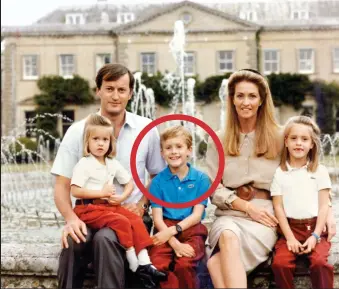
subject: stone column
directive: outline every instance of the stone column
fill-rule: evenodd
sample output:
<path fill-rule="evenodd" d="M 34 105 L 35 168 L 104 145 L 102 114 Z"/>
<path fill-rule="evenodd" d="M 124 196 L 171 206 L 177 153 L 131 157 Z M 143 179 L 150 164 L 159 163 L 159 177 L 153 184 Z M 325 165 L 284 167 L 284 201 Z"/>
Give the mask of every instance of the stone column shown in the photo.
<path fill-rule="evenodd" d="M 3 67 L 3 79 L 2 84 L 3 84 L 1 93 L 2 101 L 2 107 L 1 116 L 2 126 L 1 135 L 8 135 L 11 130 L 15 128 L 16 124 L 16 79 L 17 75 L 16 64 L 16 44 L 12 43 L 5 46 L 2 65 Z"/>

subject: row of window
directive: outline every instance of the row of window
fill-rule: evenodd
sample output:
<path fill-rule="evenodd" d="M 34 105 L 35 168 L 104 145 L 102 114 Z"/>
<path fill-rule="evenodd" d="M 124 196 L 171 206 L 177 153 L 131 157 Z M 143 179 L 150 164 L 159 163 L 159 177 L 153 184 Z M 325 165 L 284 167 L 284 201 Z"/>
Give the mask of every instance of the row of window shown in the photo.
<path fill-rule="evenodd" d="M 315 49 L 308 48 L 306 49 L 298 49 L 297 53 L 298 61 L 298 72 L 300 73 L 311 74 L 315 72 Z M 265 49 L 263 52 L 263 70 L 265 74 L 276 73 L 280 73 L 280 50 L 276 49 Z M 339 47 L 333 49 L 332 56 L 332 72 L 339 73 Z"/>
<path fill-rule="evenodd" d="M 38 79 L 39 75 L 38 66 L 38 55 L 23 55 L 23 80 L 31 80 Z M 59 75 L 65 78 L 71 78 L 76 72 L 75 55 L 69 54 L 61 54 L 58 59 L 59 65 Z M 96 72 L 105 64 L 112 62 L 112 54 L 97 54 L 95 57 L 95 66 Z"/>
<path fill-rule="evenodd" d="M 311 74 L 315 72 L 315 50 L 310 48 L 298 50 L 298 72 L 301 73 Z M 280 51 L 277 49 L 263 49 L 263 70 L 265 74 L 276 73 L 280 73 Z M 217 58 L 218 72 L 221 73 L 231 72 L 235 70 L 235 51 L 233 50 L 217 51 Z M 39 77 L 38 66 L 38 55 L 23 55 L 23 79 L 28 80 L 36 79 Z M 59 75 L 69 79 L 72 75 L 76 73 L 75 55 L 69 54 L 59 55 Z M 150 53 L 141 53 L 140 62 L 140 70 L 150 75 L 156 74 L 157 68 L 156 53 Z M 186 52 L 184 59 L 184 73 L 188 76 L 196 74 L 196 52 Z M 112 62 L 112 54 L 97 54 L 95 58 L 96 72 L 105 64 Z M 339 47 L 333 49 L 332 57 L 333 61 L 333 73 L 339 73 Z"/>
<path fill-rule="evenodd" d="M 300 73 L 311 74 L 315 72 L 315 50 L 310 48 L 305 49 L 298 49 L 298 72 Z M 277 49 L 263 49 L 263 70 L 265 74 L 276 73 L 280 73 L 280 51 Z M 235 51 L 231 50 L 229 51 L 217 51 L 217 59 L 218 71 L 222 73 L 235 71 Z M 141 53 L 141 71 L 150 74 L 154 74 L 156 71 L 156 53 Z M 194 52 L 187 52 L 184 58 L 184 71 L 186 75 L 192 75 L 196 74 L 195 68 L 196 56 Z M 333 73 L 339 73 L 339 47 L 333 49 L 332 57 L 333 61 Z"/>
<path fill-rule="evenodd" d="M 316 16 L 311 12 L 307 10 L 292 10 L 290 14 L 290 19 L 296 20 L 297 18 L 298 20 L 305 19 L 309 19 L 313 17 L 311 16 Z M 253 10 L 244 10 L 239 12 L 239 18 L 250 21 L 254 21 L 254 22 L 258 20 L 258 16 L 257 11 Z"/>

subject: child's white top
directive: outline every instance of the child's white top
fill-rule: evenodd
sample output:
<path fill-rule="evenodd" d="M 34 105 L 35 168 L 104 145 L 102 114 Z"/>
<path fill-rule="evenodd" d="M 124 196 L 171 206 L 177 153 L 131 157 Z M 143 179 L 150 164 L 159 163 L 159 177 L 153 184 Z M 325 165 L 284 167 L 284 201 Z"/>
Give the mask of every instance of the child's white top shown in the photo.
<path fill-rule="evenodd" d="M 80 187 L 92 190 L 101 190 L 106 182 L 109 181 L 110 184 L 113 184 L 113 179 L 116 178 L 118 182 L 122 185 L 127 183 L 131 180 L 131 176 L 123 166 L 116 159 L 112 159 L 108 158 L 105 159 L 106 165 L 101 164 L 93 155 L 89 155 L 89 156 L 81 158 L 74 168 L 72 177 L 71 181 L 71 185 L 76 185 Z"/>
<path fill-rule="evenodd" d="M 307 171 L 307 165 L 300 168 L 292 168 L 287 162 L 287 171 L 283 171 L 280 167 L 277 168 L 272 182 L 270 191 L 272 196 L 283 195 L 283 205 L 286 217 L 298 219 L 312 218 L 318 216 L 318 192 L 323 189 L 331 189 L 331 181 L 326 167 L 320 164 L 314 173 Z"/>

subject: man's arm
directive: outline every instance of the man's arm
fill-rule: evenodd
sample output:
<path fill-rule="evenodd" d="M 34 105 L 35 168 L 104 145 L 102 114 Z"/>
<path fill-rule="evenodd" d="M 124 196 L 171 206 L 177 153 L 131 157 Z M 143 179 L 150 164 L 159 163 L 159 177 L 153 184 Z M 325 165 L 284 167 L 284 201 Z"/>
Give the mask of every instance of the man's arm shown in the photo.
<path fill-rule="evenodd" d="M 71 181 L 69 178 L 57 175 L 56 177 L 54 194 L 54 198 L 56 206 L 64 218 L 66 222 L 66 224 L 63 230 L 62 239 L 62 244 L 64 248 L 69 248 L 67 237 L 69 234 L 75 242 L 80 243 L 80 240 L 84 242 L 86 241 L 85 235 L 87 234 L 87 229 L 85 223 L 80 220 L 73 210 L 70 195 L 70 185 Z"/>

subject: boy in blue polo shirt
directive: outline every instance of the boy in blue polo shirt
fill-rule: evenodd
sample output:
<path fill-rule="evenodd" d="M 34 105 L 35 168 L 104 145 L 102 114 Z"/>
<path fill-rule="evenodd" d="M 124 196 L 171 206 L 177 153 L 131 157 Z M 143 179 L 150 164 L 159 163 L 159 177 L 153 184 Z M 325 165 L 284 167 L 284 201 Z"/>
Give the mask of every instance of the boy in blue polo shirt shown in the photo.
<path fill-rule="evenodd" d="M 160 270 L 168 273 L 168 280 L 160 283 L 161 288 L 200 288 L 198 279 L 196 275 L 196 270 L 198 263 L 205 255 L 205 243 L 208 232 L 206 227 L 201 224 L 201 220 L 205 215 L 205 208 L 207 205 L 207 199 L 202 202 L 192 207 L 178 209 L 163 207 L 151 201 L 153 218 L 155 227 L 153 239 L 154 245 L 150 250 L 149 254 L 154 265 Z M 174 203 L 181 203 L 191 201 L 199 197 L 209 189 L 210 185 L 210 181 L 207 175 L 192 167 L 188 162 L 188 160 L 192 152 L 192 136 L 189 131 L 182 126 L 176 126 L 166 129 L 161 135 L 161 147 L 162 155 L 167 162 L 168 166 L 153 179 L 151 183 L 150 190 L 151 194 L 163 201 Z"/>

